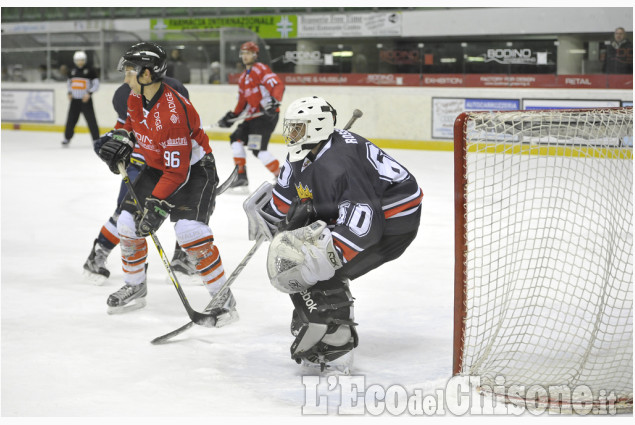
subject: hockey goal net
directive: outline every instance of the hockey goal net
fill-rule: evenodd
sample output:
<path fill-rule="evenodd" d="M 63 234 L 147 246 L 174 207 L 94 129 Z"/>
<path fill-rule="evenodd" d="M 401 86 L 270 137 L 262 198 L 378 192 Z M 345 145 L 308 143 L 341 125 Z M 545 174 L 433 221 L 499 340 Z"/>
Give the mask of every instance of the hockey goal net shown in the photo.
<path fill-rule="evenodd" d="M 619 411 L 633 409 L 633 206 L 632 107 L 588 110 L 557 110 L 462 113 L 455 122 L 455 299 L 454 374 L 479 377 L 481 388 L 514 403 L 541 403 L 573 406 L 592 403 L 594 414 L 604 405 L 615 403 Z"/>

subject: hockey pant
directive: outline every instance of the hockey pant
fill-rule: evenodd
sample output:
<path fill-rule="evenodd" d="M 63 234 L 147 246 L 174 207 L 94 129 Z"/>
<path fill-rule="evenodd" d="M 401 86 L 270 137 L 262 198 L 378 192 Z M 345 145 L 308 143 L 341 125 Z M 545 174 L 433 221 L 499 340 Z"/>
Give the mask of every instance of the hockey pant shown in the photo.
<path fill-rule="evenodd" d="M 89 128 L 93 140 L 96 140 L 100 138 L 99 129 L 96 120 L 92 99 L 90 99 L 85 103 L 80 99 L 72 99 L 70 103 L 66 125 L 65 130 L 65 139 L 69 141 L 73 137 L 76 125 L 79 119 L 80 113 L 83 114 Z"/>
<path fill-rule="evenodd" d="M 275 128 L 280 114 L 276 114 L 275 116 L 271 117 L 265 115 L 242 122 L 230 136 L 230 142 L 235 163 L 238 167 L 239 173 L 243 173 L 246 162 L 246 156 L 245 145 L 251 145 L 256 147 L 251 148 L 253 155 L 257 157 L 268 170 L 277 176 L 279 172 L 279 161 L 267 150 L 271 134 Z"/>

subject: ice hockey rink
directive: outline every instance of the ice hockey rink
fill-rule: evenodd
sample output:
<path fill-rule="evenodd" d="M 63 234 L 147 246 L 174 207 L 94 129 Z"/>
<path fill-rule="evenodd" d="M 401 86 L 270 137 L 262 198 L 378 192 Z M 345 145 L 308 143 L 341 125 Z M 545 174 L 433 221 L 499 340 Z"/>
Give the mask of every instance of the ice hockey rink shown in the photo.
<path fill-rule="evenodd" d="M 289 347 L 293 340 L 289 330 L 292 306 L 288 296 L 275 290 L 268 281 L 265 265 L 268 243 L 263 244 L 233 285 L 241 320 L 223 329 L 212 329 L 197 326 L 159 347 L 149 341 L 190 321 L 151 241 L 149 245 L 148 295 L 146 308 L 121 315 L 106 314 L 106 298 L 123 284 L 118 247 L 107 260 L 111 276 L 102 287 L 83 281 L 82 266 L 101 227 L 113 211 L 121 180 L 94 154 L 88 134 L 78 133 L 67 150 L 60 147 L 61 133 L 2 130 L 1 136 L 2 194 L 2 336 L 2 415 L 6 417 L 109 417 L 190 416 L 308 416 L 307 405 L 327 406 L 329 415 L 345 414 L 340 401 L 322 380 L 318 389 L 302 384 L 302 369 L 290 359 Z M 410 393 L 420 389 L 426 395 L 445 388 L 452 371 L 453 270 L 453 152 L 386 149 L 415 175 L 424 192 L 422 222 L 416 239 L 404 255 L 351 283 L 360 342 L 355 354 L 354 376 L 363 376 L 365 388 L 399 386 Z M 245 195 L 220 194 L 210 223 L 227 272 L 231 272 L 254 244 L 248 240 L 247 221 L 242 205 Z M 234 167 L 228 141 L 211 141 L 222 181 Z M 192 307 L 201 311 L 210 299 L 202 284 L 182 283 Z M 252 155 L 247 161 L 251 191 L 272 177 Z M 171 259 L 175 240 L 172 224 L 166 222 L 156 234 Z M 269 149 L 281 160 L 285 155 L 284 145 L 272 144 Z M 328 398 L 306 401 L 309 391 Z"/>

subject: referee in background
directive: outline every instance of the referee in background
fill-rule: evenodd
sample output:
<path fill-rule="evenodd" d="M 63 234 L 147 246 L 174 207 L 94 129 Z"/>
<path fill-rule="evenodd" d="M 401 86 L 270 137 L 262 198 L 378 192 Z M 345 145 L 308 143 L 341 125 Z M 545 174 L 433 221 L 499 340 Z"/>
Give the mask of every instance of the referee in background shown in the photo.
<path fill-rule="evenodd" d="M 81 51 L 74 52 L 73 60 L 75 65 L 72 69 L 67 80 L 68 94 L 70 104 L 62 146 L 67 148 L 74 133 L 75 128 L 81 111 L 88 125 L 93 140 L 97 140 L 100 136 L 92 101 L 92 94 L 98 90 L 99 86 L 99 80 L 95 71 L 92 67 L 86 66 L 87 60 L 87 56 L 85 52 Z"/>

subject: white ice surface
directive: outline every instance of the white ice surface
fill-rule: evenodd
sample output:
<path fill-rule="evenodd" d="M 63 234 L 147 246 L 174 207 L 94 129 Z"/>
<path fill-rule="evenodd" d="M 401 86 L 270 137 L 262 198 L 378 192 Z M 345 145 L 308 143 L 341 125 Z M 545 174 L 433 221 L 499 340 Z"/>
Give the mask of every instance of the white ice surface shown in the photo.
<path fill-rule="evenodd" d="M 306 397 L 299 367 L 290 359 L 289 348 L 293 339 L 289 332 L 292 305 L 287 295 L 277 292 L 268 282 L 265 266 L 267 243 L 262 246 L 233 286 L 241 321 L 222 329 L 195 327 L 163 346 L 150 345 L 150 340 L 190 321 L 150 239 L 147 308 L 116 316 L 106 315 L 106 297 L 123 285 L 118 247 L 107 260 L 112 276 L 103 286 L 94 286 L 82 280 L 82 266 L 101 227 L 113 211 L 120 182 L 94 154 L 87 134 L 77 134 L 68 149 L 60 147 L 61 133 L 1 131 L 2 192 L 1 221 L 2 417 L 73 417 L 224 416 L 301 416 Z M 422 221 L 417 238 L 404 256 L 351 283 L 361 344 L 356 351 L 354 375 L 364 375 L 366 386 L 399 384 L 408 390 L 421 389 L 426 395 L 444 387 L 451 374 L 452 361 L 453 263 L 453 196 L 451 152 L 387 150 L 415 175 L 424 192 Z M 219 195 L 211 226 L 227 272 L 231 272 L 253 244 L 247 238 L 247 220 L 242 208 L 243 195 Z M 228 141 L 213 141 L 221 181 L 234 168 Z M 251 154 L 247 164 L 252 191 L 271 175 Z M 200 311 L 210 298 L 203 286 L 190 284 L 183 287 L 193 307 Z M 171 259 L 175 240 L 173 226 L 166 222 L 157 234 Z M 269 149 L 281 160 L 284 156 L 284 145 L 272 144 Z M 337 414 L 340 401 L 329 398 L 329 413 Z"/>

